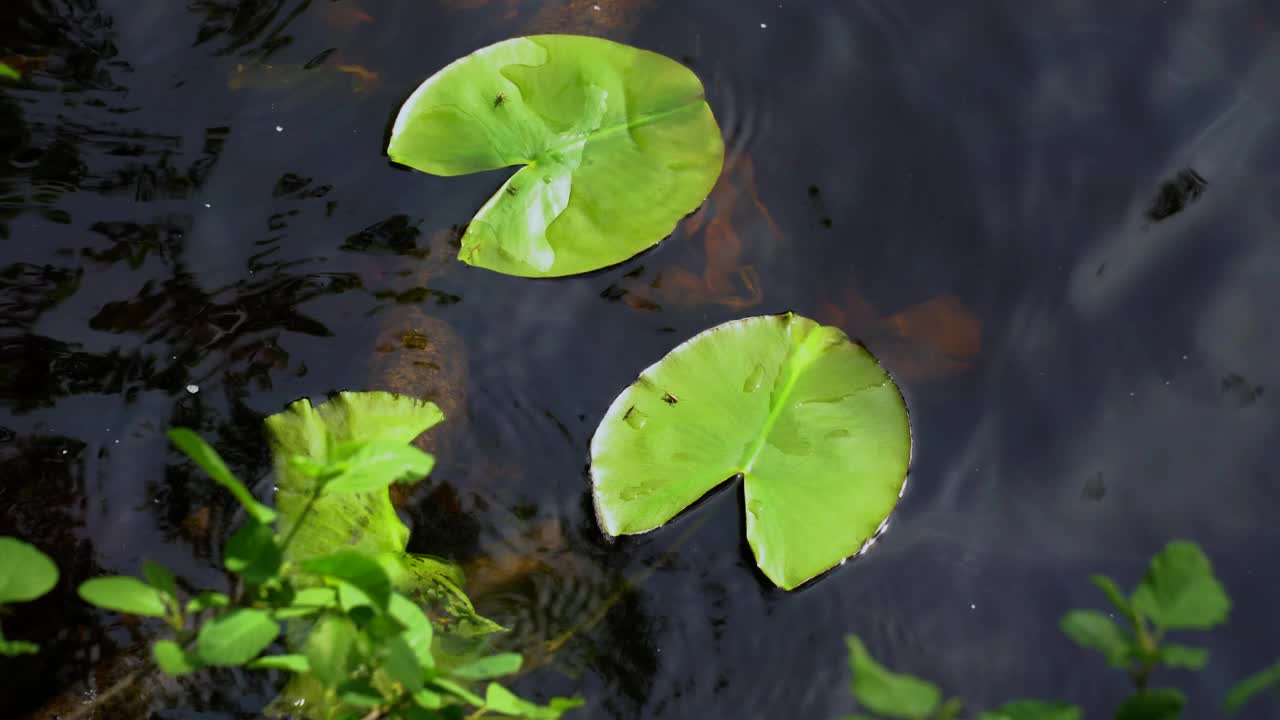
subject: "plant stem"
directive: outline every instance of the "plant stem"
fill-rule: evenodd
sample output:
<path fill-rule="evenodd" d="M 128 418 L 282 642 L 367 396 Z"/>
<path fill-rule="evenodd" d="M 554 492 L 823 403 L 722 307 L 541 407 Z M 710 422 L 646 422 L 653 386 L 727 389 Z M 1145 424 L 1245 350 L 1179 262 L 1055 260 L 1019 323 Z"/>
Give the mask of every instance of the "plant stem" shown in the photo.
<path fill-rule="evenodd" d="M 281 544 L 280 551 L 283 555 L 295 537 L 298 531 L 302 526 L 304 521 L 312 510 L 314 505 L 323 492 L 324 482 L 319 482 L 314 493 L 308 499 L 301 512 L 293 524 L 288 534 Z"/>
<path fill-rule="evenodd" d="M 92 701 L 81 706 L 60 720 L 81 720 L 89 716 L 96 708 L 113 700 L 138 680 L 156 669 L 154 665 L 149 662 L 132 671 L 123 677 L 102 694 L 95 695 Z"/>

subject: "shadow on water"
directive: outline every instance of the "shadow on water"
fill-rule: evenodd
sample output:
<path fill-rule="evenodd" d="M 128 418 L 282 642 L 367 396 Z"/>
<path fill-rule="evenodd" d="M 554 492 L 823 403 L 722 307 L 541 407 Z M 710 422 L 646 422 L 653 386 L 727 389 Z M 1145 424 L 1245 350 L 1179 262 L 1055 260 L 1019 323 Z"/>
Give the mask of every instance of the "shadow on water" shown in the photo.
<path fill-rule="evenodd" d="M 189 3 L 14 0 L 0 9 L 0 59 L 24 73 L 0 88 L 0 528 L 54 555 L 64 575 L 55 593 L 4 618 L 7 633 L 44 643 L 37 657 L 3 662 L 3 695 L 23 714 L 87 678 L 103 658 L 133 646 L 148 628 L 86 609 L 73 587 L 96 573 L 135 573 L 144 558 L 166 562 L 191 586 L 223 586 L 219 545 L 237 521 L 232 504 L 165 444 L 163 429 L 180 424 L 202 432 L 264 497 L 271 483 L 261 420 L 293 400 L 345 389 L 386 388 L 436 399 L 450 420 L 424 441 L 440 459 L 430 483 L 401 499 L 417 549 L 461 561 L 481 607 L 514 628 L 506 642 L 537 661 L 519 686 L 532 694 L 583 692 L 590 718 L 836 716 L 849 712 L 843 634 L 856 631 L 887 664 L 928 676 L 979 706 L 1016 696 L 1070 697 L 1100 715 L 1125 689 L 1054 629 L 1068 607 L 1099 604 L 1083 578 L 1094 571 L 1135 579 L 1152 552 L 1174 536 L 1201 541 L 1236 599 L 1232 625 L 1209 640 L 1214 662 L 1190 687 L 1192 716 L 1211 716 L 1228 683 L 1274 658 L 1276 584 L 1264 549 L 1280 541 L 1273 519 L 1280 343 L 1269 322 L 1277 302 L 1275 69 L 1280 59 L 1280 15 L 1268 2 L 1164 3 L 1161 12 L 1060 1 L 957 8 L 938 3 L 613 0 L 449 0 L 396 4 L 349 0 L 197 0 Z M 795 594 L 768 587 L 743 544 L 743 511 L 736 487 L 711 497 L 662 532 L 607 543 L 594 523 L 584 470 L 591 433 L 614 395 L 675 344 L 722 320 L 790 309 L 842 327 L 882 359 L 904 388 L 916 438 L 910 487 L 886 535 L 864 556 Z M 483 44 L 535 32 L 579 32 L 630 42 L 679 58 L 702 75 L 729 145 L 725 172 L 709 200 L 658 247 L 612 269 L 550 282 L 521 282 L 456 263 L 459 231 L 498 183 L 494 175 L 440 179 L 394 167 L 382 155 L 388 117 L 425 75 Z M 227 673 L 201 685 L 161 685 L 142 705 L 252 715 L 270 695 L 272 678 Z"/>

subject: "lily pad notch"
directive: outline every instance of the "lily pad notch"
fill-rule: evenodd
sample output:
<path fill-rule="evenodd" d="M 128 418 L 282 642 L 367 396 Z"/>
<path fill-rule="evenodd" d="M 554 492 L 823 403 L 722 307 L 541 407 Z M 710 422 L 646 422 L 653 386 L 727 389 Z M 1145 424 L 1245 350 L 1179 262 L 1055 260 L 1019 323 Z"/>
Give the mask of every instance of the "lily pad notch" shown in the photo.
<path fill-rule="evenodd" d="M 450 64 L 422 83 L 401 107 L 393 126 L 387 152 L 392 161 L 435 175 L 450 177 L 522 165 L 478 211 L 461 239 L 460 259 L 470 264 L 517 276 L 552 277 L 583 273 L 619 263 L 658 243 L 705 200 L 720 174 L 724 155 L 723 139 L 698 77 L 688 68 L 665 56 L 603 39 L 570 35 L 539 35 L 506 40 L 481 49 Z"/>
<path fill-rule="evenodd" d="M 613 401 L 591 440 L 591 484 L 597 519 L 603 531 L 612 536 L 644 533 L 665 524 L 716 487 L 739 476 L 743 478 L 747 538 L 761 571 L 778 586 L 791 591 L 862 551 L 884 528 L 905 487 L 911 454 L 909 415 L 900 390 L 868 350 L 850 340 L 842 331 L 790 313 L 729 321 L 692 337 L 647 369 Z"/>

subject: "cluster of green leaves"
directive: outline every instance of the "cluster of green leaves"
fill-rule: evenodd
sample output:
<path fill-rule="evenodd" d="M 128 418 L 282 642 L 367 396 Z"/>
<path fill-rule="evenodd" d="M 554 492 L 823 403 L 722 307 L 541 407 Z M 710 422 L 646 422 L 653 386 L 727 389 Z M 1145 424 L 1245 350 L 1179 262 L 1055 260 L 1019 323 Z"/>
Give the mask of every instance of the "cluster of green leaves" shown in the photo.
<path fill-rule="evenodd" d="M 1094 574 L 1090 580 L 1102 590 L 1124 622 L 1118 624 L 1109 614 L 1094 610 L 1072 610 L 1061 621 L 1061 630 L 1082 646 L 1102 652 L 1111 666 L 1129 673 L 1135 689 L 1115 711 L 1115 720 L 1176 720 L 1181 717 L 1186 695 L 1174 688 L 1149 688 L 1152 673 L 1159 667 L 1200 670 L 1208 660 L 1208 650 L 1164 641 L 1167 630 L 1209 629 L 1225 622 L 1231 604 L 1223 585 L 1214 577 L 1209 560 L 1195 543 L 1174 540 L 1155 556 L 1139 586 L 1127 597 L 1109 577 Z M 948 720 L 958 717 L 964 701 L 953 697 L 944 702 L 937 686 L 913 676 L 891 672 L 876 662 L 856 635 L 847 638 L 852 676 L 852 692 L 863 710 L 875 715 L 856 715 L 848 720 L 880 717 L 907 720 Z M 978 714 L 979 720 L 1079 720 L 1084 716 L 1081 708 L 1064 703 L 1018 700 Z M 1280 688 L 1280 662 L 1239 682 L 1229 693 L 1224 704 L 1233 714 L 1262 691 Z"/>
<path fill-rule="evenodd" d="M 267 422 L 272 431 L 282 505 L 276 509 L 259 502 L 209 445 L 189 429 L 170 430 L 169 439 L 240 503 L 247 518 L 224 547 L 224 565 L 238 580 L 230 591 L 187 591 L 167 568 L 146 561 L 141 578 L 120 576 L 94 578 L 80 585 L 79 596 L 93 605 L 122 613 L 163 619 L 170 633 L 152 644 L 153 660 L 162 671 L 177 677 L 205 668 L 234 666 L 290 672 L 292 678 L 269 712 L 323 720 L 365 718 L 446 719 L 492 715 L 553 720 L 582 701 L 557 697 L 544 707 L 518 697 L 494 680 L 518 673 L 523 660 L 519 654 L 441 649 L 447 634 L 474 637 L 502 629 L 477 615 L 461 589 L 462 577 L 442 561 L 403 554 L 407 531 L 391 509 L 387 488 L 394 482 L 416 482 L 432 469 L 433 458 L 408 443 L 443 417 L 434 405 L 384 393 L 344 393 L 318 410 L 303 400 Z M 51 587 L 57 575 L 51 562 L 28 554 L 11 541 L 0 546 L 8 576 L 0 589 L 0 600 L 31 599 Z"/>

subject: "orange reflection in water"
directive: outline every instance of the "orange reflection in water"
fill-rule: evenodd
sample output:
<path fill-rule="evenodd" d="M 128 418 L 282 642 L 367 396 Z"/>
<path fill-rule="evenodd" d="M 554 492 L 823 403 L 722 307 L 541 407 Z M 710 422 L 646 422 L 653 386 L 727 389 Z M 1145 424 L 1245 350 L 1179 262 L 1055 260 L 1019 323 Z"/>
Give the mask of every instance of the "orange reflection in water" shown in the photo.
<path fill-rule="evenodd" d="M 757 271 L 751 261 L 764 255 L 782 243 L 782 234 L 757 192 L 753 164 L 749 156 L 743 155 L 727 167 L 708 199 L 698 211 L 684 221 L 684 230 L 695 239 L 701 234 L 706 260 L 700 273 L 680 266 L 661 268 L 651 283 L 634 282 L 622 283 L 626 293 L 621 297 L 624 303 L 636 310 L 655 310 L 665 306 L 689 307 L 714 304 L 738 310 L 754 307 L 763 301 L 763 292 Z"/>
<path fill-rule="evenodd" d="M 816 320 L 826 324 L 841 327 L 852 337 L 861 338 L 896 379 L 907 382 L 926 382 L 939 380 L 970 370 L 981 350 L 982 323 L 975 313 L 953 295 L 941 295 L 887 316 L 881 316 L 875 307 L 853 289 L 845 289 L 842 303 L 820 302 Z"/>

